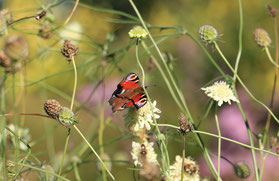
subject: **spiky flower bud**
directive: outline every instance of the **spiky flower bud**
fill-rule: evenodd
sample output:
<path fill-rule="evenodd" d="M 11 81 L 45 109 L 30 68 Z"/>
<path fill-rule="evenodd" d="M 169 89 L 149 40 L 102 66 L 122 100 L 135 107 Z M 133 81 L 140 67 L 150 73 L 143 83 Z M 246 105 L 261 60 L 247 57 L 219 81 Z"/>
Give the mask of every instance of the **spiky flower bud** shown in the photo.
<path fill-rule="evenodd" d="M 47 114 L 53 118 L 56 119 L 58 118 L 60 113 L 61 113 L 62 109 L 62 108 L 60 104 L 57 100 L 53 99 L 49 99 L 45 101 L 44 105 L 44 109 Z"/>
<path fill-rule="evenodd" d="M 136 26 L 128 32 L 129 36 L 131 39 L 135 38 L 140 39 L 145 38 L 148 34 L 145 29 L 140 26 Z"/>
<path fill-rule="evenodd" d="M 75 45 L 69 40 L 65 40 L 63 46 L 62 50 L 61 48 L 61 53 L 66 57 L 71 59 L 73 57 L 77 54 L 78 50 L 78 47 Z"/>
<path fill-rule="evenodd" d="M 234 165 L 234 169 L 236 176 L 238 176 L 240 178 L 245 178 L 249 177 L 251 173 L 251 169 L 249 165 L 247 164 L 249 163 L 244 162 L 240 162 Z"/>
<path fill-rule="evenodd" d="M 178 120 L 179 118 L 179 123 L 180 129 L 178 131 L 183 134 L 185 134 L 191 131 L 192 131 L 193 127 L 192 125 L 187 119 L 183 113 L 180 113 L 179 117 Z"/>
<path fill-rule="evenodd" d="M 254 37 L 256 44 L 260 46 L 261 47 L 265 47 L 270 46 L 271 42 L 271 40 L 268 33 L 263 29 L 262 28 L 258 28 L 254 30 Z"/>
<path fill-rule="evenodd" d="M 74 113 L 68 108 L 66 107 L 62 107 L 62 109 L 57 120 L 64 126 L 68 127 L 72 125 L 73 125 L 78 122 L 74 117 Z"/>
<path fill-rule="evenodd" d="M 209 25 L 205 25 L 201 26 L 198 33 L 199 33 L 199 36 L 201 40 L 207 44 L 208 43 L 212 43 L 217 40 L 218 35 L 217 31 L 213 26 Z"/>
<path fill-rule="evenodd" d="M 26 58 L 28 56 L 29 50 L 27 42 L 23 36 L 19 36 L 15 35 L 17 36 L 8 36 L 6 39 L 4 47 L 4 51 L 8 57 L 9 56 L 11 59 L 16 60 L 22 60 Z"/>
<path fill-rule="evenodd" d="M 0 53 L 0 65 L 6 68 L 11 66 L 11 59 L 7 56 L 3 50 L 1 50 Z"/>

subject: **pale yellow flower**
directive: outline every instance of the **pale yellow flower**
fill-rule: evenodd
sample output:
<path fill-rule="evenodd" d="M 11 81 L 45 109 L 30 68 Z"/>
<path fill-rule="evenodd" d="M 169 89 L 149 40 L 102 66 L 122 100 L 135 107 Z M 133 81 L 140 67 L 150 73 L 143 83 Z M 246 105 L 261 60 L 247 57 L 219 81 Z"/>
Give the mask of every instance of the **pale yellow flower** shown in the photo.
<path fill-rule="evenodd" d="M 145 38 L 148 34 L 145 29 L 140 26 L 136 26 L 128 32 L 129 36 L 131 39 L 136 38 L 140 39 Z"/>
<path fill-rule="evenodd" d="M 199 167 L 194 160 L 192 160 L 189 156 L 188 158 L 184 158 L 184 162 L 183 181 L 198 181 L 200 180 L 199 171 Z M 168 177 L 168 181 L 181 181 L 182 162 L 182 158 L 178 155 L 176 156 L 176 160 L 174 164 L 170 166 L 170 171 Z"/>
<path fill-rule="evenodd" d="M 132 144 L 132 149 L 131 154 L 134 161 L 134 165 L 137 166 L 143 166 L 143 159 L 150 163 L 158 164 L 157 158 L 157 154 L 155 152 L 153 147 L 154 143 L 152 142 L 149 143 L 146 139 L 143 143 L 138 143 L 133 141 Z M 145 150 L 144 149 L 145 153 L 143 155 L 142 150 L 142 144 L 144 144 Z"/>
<path fill-rule="evenodd" d="M 224 103 L 222 102 L 229 102 L 227 103 L 231 104 L 231 101 L 239 102 L 235 96 L 232 90 L 228 84 L 224 81 L 217 81 L 212 85 L 208 87 L 204 88 L 200 88 L 205 91 L 205 94 L 210 97 L 214 100 L 218 102 L 218 106 L 220 106 Z"/>

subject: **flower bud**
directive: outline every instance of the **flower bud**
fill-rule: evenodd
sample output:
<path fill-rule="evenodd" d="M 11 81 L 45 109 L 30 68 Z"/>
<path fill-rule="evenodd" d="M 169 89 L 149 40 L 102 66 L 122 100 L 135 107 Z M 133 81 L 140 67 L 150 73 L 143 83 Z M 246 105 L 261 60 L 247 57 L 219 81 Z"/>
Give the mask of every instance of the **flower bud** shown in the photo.
<path fill-rule="evenodd" d="M 58 101 L 54 99 L 49 99 L 45 101 L 44 105 L 44 109 L 47 114 L 53 118 L 56 119 L 58 118 L 60 113 L 61 113 L 62 109 L 62 108 Z"/>
<path fill-rule="evenodd" d="M 247 164 L 249 163 L 244 162 L 240 162 L 234 165 L 234 169 L 236 176 L 238 176 L 240 178 L 245 178 L 249 177 L 251 173 L 251 169 L 249 165 Z"/>
<path fill-rule="evenodd" d="M 8 36 L 6 39 L 4 47 L 4 51 L 8 57 L 9 56 L 11 59 L 16 60 L 22 60 L 26 58 L 28 56 L 29 50 L 27 42 L 23 36 Z"/>
<path fill-rule="evenodd" d="M 3 16 L 0 12 L 0 36 L 4 35 L 6 31 L 7 27 L 7 25 L 4 15 Z"/>
<path fill-rule="evenodd" d="M 128 34 L 130 35 L 128 36 L 132 39 L 135 38 L 140 39 L 145 38 L 148 34 L 145 29 L 140 26 L 134 26 L 136 27 L 132 27 L 134 28 L 130 30 Z"/>
<path fill-rule="evenodd" d="M 271 42 L 271 40 L 268 33 L 263 29 L 262 28 L 258 28 L 254 30 L 254 37 L 256 44 L 260 46 L 261 47 L 265 47 L 270 46 Z"/>
<path fill-rule="evenodd" d="M 68 127 L 72 125 L 73 125 L 78 122 L 74 117 L 74 113 L 68 108 L 66 107 L 62 107 L 62 109 L 57 120 L 64 126 Z"/>
<path fill-rule="evenodd" d="M 199 33 L 199 36 L 202 41 L 206 43 L 214 43 L 212 42 L 216 41 L 218 35 L 217 31 L 213 26 L 209 25 L 205 25 L 201 26 L 198 33 Z"/>

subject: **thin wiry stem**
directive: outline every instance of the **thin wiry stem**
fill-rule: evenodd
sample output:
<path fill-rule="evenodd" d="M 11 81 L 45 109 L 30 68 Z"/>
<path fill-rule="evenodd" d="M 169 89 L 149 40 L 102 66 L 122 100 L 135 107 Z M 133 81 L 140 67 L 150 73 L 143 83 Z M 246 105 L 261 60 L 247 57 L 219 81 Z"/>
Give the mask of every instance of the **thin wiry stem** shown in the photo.
<path fill-rule="evenodd" d="M 218 172 L 218 179 L 219 181 L 221 177 L 220 176 L 220 166 L 221 150 L 221 133 L 219 125 L 218 117 L 217 114 L 218 106 L 216 103 L 215 113 L 215 117 L 216 125 L 218 133 L 219 138 L 218 139 L 218 170 L 217 168 Z"/>
<path fill-rule="evenodd" d="M 112 180 L 115 180 L 114 176 L 113 176 L 109 170 L 100 157 L 95 150 L 87 140 L 83 134 L 81 132 L 76 126 L 77 125 L 73 125 L 73 126 L 83 139 L 86 143 L 88 146 L 92 151 L 98 159 L 102 165 L 106 170 L 109 174 L 111 176 Z"/>
<path fill-rule="evenodd" d="M 203 131 L 196 130 L 192 130 L 193 133 L 197 133 L 206 135 L 218 138 L 220 138 L 224 140 L 229 141 L 231 142 L 247 148 L 255 150 L 264 152 L 270 154 L 274 156 L 279 157 L 279 154 L 274 153 L 270 151 L 262 149 L 248 145 L 237 141 L 226 137 L 221 136 L 211 133 L 210 133 Z M 178 128 L 180 127 L 169 124 L 157 124 L 158 126 L 163 127 L 168 127 L 176 129 L 180 129 Z M 152 123 L 152 125 L 156 125 L 154 124 Z"/>
<path fill-rule="evenodd" d="M 64 26 L 68 23 L 76 10 L 77 6 L 78 6 L 79 0 L 76 0 L 75 4 L 69 16 L 66 20 L 63 25 Z"/>
<path fill-rule="evenodd" d="M 217 178 L 217 172 L 210 157 L 206 147 L 204 146 L 203 142 L 198 134 L 195 134 L 195 136 L 200 146 L 203 151 L 204 156 L 207 163 L 214 177 Z M 148 29 L 137 8 L 132 0 L 129 0 L 130 3 L 135 11 L 141 22 L 144 28 L 147 32 L 149 37 L 153 44 L 155 48 L 163 62 L 164 64 L 164 58 L 161 52 L 156 43 L 152 37 Z M 173 81 L 174 86 L 183 104 L 184 108 L 182 111 L 185 112 L 191 122 L 193 122 L 192 116 L 191 115 L 186 104 L 183 96 L 180 90 L 178 89 L 175 81 Z M 170 75 L 172 81 L 173 79 L 173 78 L 171 74 Z M 169 71 L 168 72 L 169 74 Z"/>
<path fill-rule="evenodd" d="M 74 57 L 71 57 L 71 62 L 73 63 L 74 75 L 74 85 L 72 97 L 70 109 L 72 110 L 73 108 L 76 91 L 77 83 L 77 70 Z"/>

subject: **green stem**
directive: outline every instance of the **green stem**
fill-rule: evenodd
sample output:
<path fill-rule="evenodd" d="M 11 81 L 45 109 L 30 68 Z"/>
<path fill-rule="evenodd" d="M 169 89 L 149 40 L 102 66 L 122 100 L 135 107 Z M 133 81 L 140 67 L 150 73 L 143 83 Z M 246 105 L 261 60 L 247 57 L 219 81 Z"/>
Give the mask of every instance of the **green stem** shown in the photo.
<path fill-rule="evenodd" d="M 235 83 L 236 81 L 236 76 L 238 69 L 239 64 L 242 51 L 242 43 L 243 27 L 243 14 L 242 1 L 240 0 L 238 0 L 239 10 L 239 19 L 240 23 L 239 27 L 240 25 L 239 30 L 239 48 L 237 56 L 234 70 L 236 74 L 235 73 L 233 79 Z"/>
<path fill-rule="evenodd" d="M 4 134 L 5 129 L 6 125 L 6 117 L 4 116 L 2 117 L 1 115 L 0 120 L 0 135 L 2 135 L 2 137 L 0 141 L 0 145 L 1 149 L 0 150 L 1 158 L 0 156 L 1 161 L 0 162 L 0 170 L 1 168 L 0 177 L 3 178 L 5 180 L 7 180 L 6 169 L 6 134 Z M 2 80 L 0 89 L 1 93 L 1 100 L 0 98 L 1 106 L 1 113 L 2 115 L 6 113 L 6 105 L 5 88 L 5 84 L 7 76 L 5 72 Z"/>
<path fill-rule="evenodd" d="M 157 133 L 157 137 L 161 133 L 158 126 L 157 125 L 157 120 L 155 118 L 153 107 L 153 105 L 149 96 L 148 92 L 146 91 L 144 81 L 145 83 L 145 73 L 143 68 L 140 62 L 138 52 L 138 41 L 137 39 L 136 48 L 136 59 L 139 66 L 142 72 L 142 86 L 145 93 L 147 97 L 148 104 L 149 104 L 151 109 L 152 115 L 155 125 Z M 170 163 L 167 148 L 165 144 L 164 140 L 159 140 L 159 142 L 163 145 L 160 145 L 161 150 L 164 162 L 163 160 L 162 164 L 163 162 L 163 169 L 166 175 L 169 170 Z"/>
<path fill-rule="evenodd" d="M 62 159 L 60 165 L 59 171 L 58 175 L 61 176 L 63 166 L 66 153 L 68 144 L 69 141 L 71 128 L 68 128 L 68 132 L 65 145 L 63 154 Z M 59 178 L 58 181 L 60 180 Z"/>
<path fill-rule="evenodd" d="M 78 162 L 74 161 L 73 166 L 75 177 L 77 181 L 81 181 L 81 179 L 78 169 L 77 163 Z"/>
<path fill-rule="evenodd" d="M 218 106 L 216 103 L 215 114 L 215 118 L 217 130 L 219 138 L 218 139 L 218 181 L 221 180 L 220 173 L 220 166 L 221 150 L 221 133 L 219 125 L 218 117 L 217 114 Z"/>
<path fill-rule="evenodd" d="M 220 54 L 223 59 L 227 65 L 236 76 L 238 81 L 253 100 L 262 106 L 268 111 L 278 124 L 279 124 L 279 120 L 278 119 L 268 107 L 263 103 L 254 97 L 254 96 L 245 85 L 240 78 L 236 73 L 230 64 L 224 56 L 221 51 L 217 43 L 215 41 L 214 44 L 217 50 Z"/>
<path fill-rule="evenodd" d="M 250 127 L 245 114 L 240 103 L 238 102 L 237 101 L 237 105 L 241 113 L 245 123 L 247 130 L 247 132 L 249 137 L 249 141 L 251 146 L 254 146 L 253 139 L 253 138 Z M 218 52 L 226 63 L 230 68 L 233 72 L 235 76 L 236 76 L 243 87 L 245 86 L 246 87 L 240 79 L 237 74 L 231 66 L 228 61 L 223 54 L 218 46 L 218 45 L 215 41 L 214 44 Z M 254 167 L 256 178 L 257 181 L 259 181 L 259 178 L 258 167 L 255 152 L 253 149 L 251 150 L 252 156 Z M 235 94 L 236 92 L 235 85 L 235 81 L 233 87 Z M 237 99 L 238 99 L 237 93 L 236 95 Z"/>
<path fill-rule="evenodd" d="M 71 59 L 72 64 L 73 62 L 74 76 L 74 85 L 72 97 L 70 109 L 72 110 L 73 108 L 76 91 L 77 83 L 77 70 L 74 58 L 73 56 Z"/>
<path fill-rule="evenodd" d="M 34 170 L 38 170 L 38 171 L 52 175 L 59 178 L 60 179 L 68 181 L 70 181 L 70 180 L 56 174 L 50 171 L 35 167 L 27 164 L 15 162 L 13 161 L 9 161 L 10 163 L 26 167 L 30 168 Z"/>
<path fill-rule="evenodd" d="M 113 176 L 102 160 L 100 157 L 91 145 L 87 140 L 83 134 L 81 132 L 76 126 L 77 125 L 73 125 L 73 126 L 83 139 L 86 143 L 88 146 L 92 151 L 95 155 L 106 170 L 109 174 L 111 176 L 112 180 L 115 180 L 114 176 Z"/>
<path fill-rule="evenodd" d="M 248 145 L 234 140 L 226 137 L 221 136 L 211 133 L 206 132 L 204 131 L 192 130 L 193 133 L 197 133 L 206 135 L 214 137 L 223 139 L 224 140 L 229 141 L 231 142 L 247 148 L 263 152 L 273 155 L 277 157 L 279 157 L 279 154 L 274 153 L 270 151 L 262 149 Z M 168 127 L 176 129 L 180 129 L 178 128 L 180 127 L 169 124 L 156 124 L 159 126 L 164 127 Z M 156 125 L 154 124 L 152 123 L 152 125 Z"/>
<path fill-rule="evenodd" d="M 204 145 L 199 135 L 195 134 L 196 139 L 197 139 L 200 146 L 202 148 L 205 159 L 209 167 L 209 168 L 213 174 L 214 177 L 217 178 L 217 172 L 210 157 L 206 147 Z M 164 58 L 161 52 L 146 26 L 144 21 L 141 16 L 137 8 L 133 2 L 134 1 L 130 0 L 129 1 L 133 8 L 140 20 L 142 24 L 147 32 L 149 37 L 153 44 L 160 57 L 163 62 L 164 63 L 165 63 Z M 181 92 L 178 88 L 175 81 L 174 81 L 173 77 L 168 69 L 167 67 L 167 70 L 168 72 L 172 82 L 173 83 L 176 90 L 183 104 L 184 108 L 183 112 L 186 113 L 186 114 L 191 122 L 194 122 L 189 111 L 187 106 L 184 100 L 184 98 Z M 222 70 L 221 71 L 222 73 Z"/>
<path fill-rule="evenodd" d="M 182 132 L 182 159 L 181 174 L 181 181 L 183 181 L 184 173 L 184 169 L 185 155 L 185 136 Z"/>
<path fill-rule="evenodd" d="M 268 58 L 272 64 L 278 68 L 279 68 L 279 65 L 275 62 L 270 54 L 268 47 L 266 46 L 264 49 L 268 57 Z"/>

